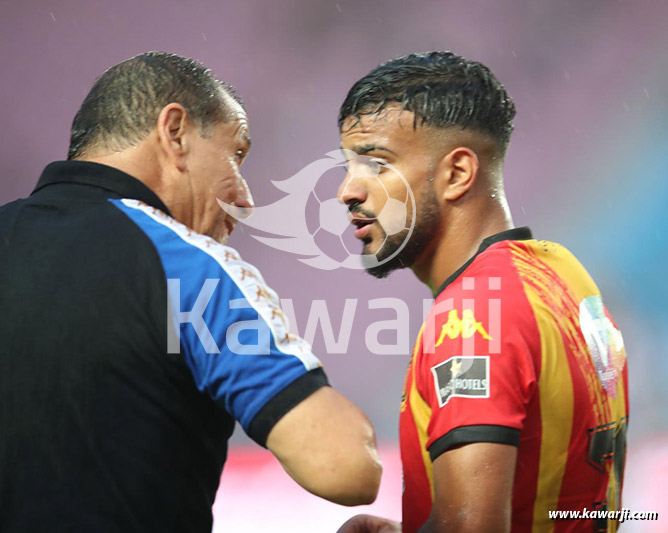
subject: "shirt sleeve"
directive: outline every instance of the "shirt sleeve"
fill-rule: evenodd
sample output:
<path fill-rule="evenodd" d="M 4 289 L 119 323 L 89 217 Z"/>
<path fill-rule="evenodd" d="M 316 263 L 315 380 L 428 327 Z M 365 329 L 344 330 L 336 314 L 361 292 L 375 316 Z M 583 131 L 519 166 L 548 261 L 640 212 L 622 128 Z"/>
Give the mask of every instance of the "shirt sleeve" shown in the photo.
<path fill-rule="evenodd" d="M 258 269 L 242 260 L 237 251 L 189 229 L 163 213 L 134 201 L 123 200 L 117 203 L 138 224 L 153 241 L 161 259 L 166 277 L 169 307 L 168 314 L 168 352 L 182 354 L 198 389 L 208 395 L 236 419 L 251 438 L 263 446 L 271 429 L 280 418 L 315 391 L 328 384 L 320 362 L 312 353 L 310 345 L 302 339 L 289 333 L 289 324 L 281 309 L 278 296 L 265 282 Z"/>
<path fill-rule="evenodd" d="M 185 278 L 168 280 L 169 294 L 174 321 L 179 323 L 180 342 L 186 361 L 192 372 L 197 386 L 208 394 L 238 420 L 250 437 L 264 445 L 268 434 L 275 423 L 292 408 L 326 382 L 320 363 L 306 341 L 289 333 L 287 320 L 282 311 L 277 294 L 265 284 L 263 277 L 255 267 L 241 260 L 237 252 L 227 247 L 217 247 L 209 254 L 199 254 L 191 259 L 190 270 L 197 273 L 191 281 Z"/>
<path fill-rule="evenodd" d="M 431 407 L 427 445 L 432 461 L 441 454 L 455 446 L 475 442 L 492 442 L 519 445 L 520 435 L 536 380 L 530 335 L 534 319 L 521 291 L 506 290 L 498 294 L 491 294 L 486 277 L 464 278 L 444 296 L 437 299 L 423 329 L 422 348 L 417 364 L 417 384 L 419 392 Z"/>

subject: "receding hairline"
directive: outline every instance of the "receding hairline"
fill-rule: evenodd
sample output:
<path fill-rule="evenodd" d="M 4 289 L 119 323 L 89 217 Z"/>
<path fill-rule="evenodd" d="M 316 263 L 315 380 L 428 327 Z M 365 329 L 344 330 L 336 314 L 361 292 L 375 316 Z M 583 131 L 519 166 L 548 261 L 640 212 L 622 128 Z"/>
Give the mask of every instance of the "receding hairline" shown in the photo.
<path fill-rule="evenodd" d="M 216 79 L 219 84 L 219 103 L 221 108 L 221 112 L 220 116 L 205 123 L 195 117 L 193 113 L 189 110 L 181 103 L 177 101 L 170 102 L 161 108 L 158 114 L 158 117 L 166 107 L 176 104 L 182 107 L 186 115 L 186 119 L 193 123 L 201 137 L 208 138 L 215 127 L 224 124 L 230 124 L 239 118 L 239 110 L 243 115 L 243 117 L 247 123 L 246 111 L 243 102 L 235 96 L 234 90 L 230 91 L 230 86 Z M 97 157 L 107 152 L 113 151 L 110 147 L 114 142 L 118 140 L 119 134 L 105 138 L 98 136 L 97 140 L 87 145 L 84 151 L 75 160 L 80 160 L 92 157 Z M 145 134 L 142 138 L 131 144 L 126 148 L 134 148 L 146 140 L 157 127 L 157 118 L 154 124 Z M 246 133 L 248 144 L 250 144 L 250 136 Z"/>
<path fill-rule="evenodd" d="M 185 109 L 186 115 L 202 134 L 207 135 L 212 126 L 234 120 L 246 108 L 233 86 L 220 80 L 210 68 L 195 59 L 164 52 L 146 52 L 135 56 L 110 67 L 96 79 L 74 117 L 71 130 L 68 159 L 80 159 L 102 152 L 114 153 L 136 145 L 144 140 L 155 128 L 157 119 L 164 108 L 171 104 L 179 104 Z"/>

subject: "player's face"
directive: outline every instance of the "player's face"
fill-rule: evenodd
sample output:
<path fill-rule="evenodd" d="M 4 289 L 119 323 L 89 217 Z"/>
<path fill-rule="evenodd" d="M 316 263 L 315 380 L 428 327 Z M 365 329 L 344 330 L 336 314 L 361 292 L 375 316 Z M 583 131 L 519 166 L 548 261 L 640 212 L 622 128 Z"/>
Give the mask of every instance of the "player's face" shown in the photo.
<path fill-rule="evenodd" d="M 339 189 L 338 198 L 349 206 L 353 223 L 357 228 L 354 235 L 363 242 L 363 254 L 375 254 L 380 264 L 367 269 L 373 276 L 384 277 L 392 270 L 411 266 L 437 235 L 441 219 L 441 209 L 432 183 L 437 162 L 427 140 L 425 128 L 413 128 L 413 114 L 390 106 L 376 115 L 362 115 L 359 121 L 351 116 L 342 124 L 341 145 L 349 162 L 346 176 Z M 389 198 L 406 203 L 406 212 L 392 209 L 389 215 L 379 217 Z M 412 202 L 408 199 L 409 188 L 415 198 L 416 214 L 413 222 Z M 384 229 L 390 227 L 405 228 L 401 231 L 389 235 Z M 401 220 L 387 220 L 393 216 L 402 216 Z M 401 248 L 407 238 L 408 242 Z"/>
<path fill-rule="evenodd" d="M 194 208 L 193 219 L 193 229 L 207 235 L 224 244 L 235 227 L 236 220 L 218 205 L 218 201 L 227 204 L 250 209 L 253 205 L 251 194 L 245 181 L 240 173 L 240 167 L 248 152 L 250 145 L 247 117 L 242 107 L 230 99 L 229 105 L 233 110 L 234 115 L 232 120 L 214 126 L 204 135 L 197 135 L 193 141 L 193 147 L 189 165 L 190 186 Z"/>

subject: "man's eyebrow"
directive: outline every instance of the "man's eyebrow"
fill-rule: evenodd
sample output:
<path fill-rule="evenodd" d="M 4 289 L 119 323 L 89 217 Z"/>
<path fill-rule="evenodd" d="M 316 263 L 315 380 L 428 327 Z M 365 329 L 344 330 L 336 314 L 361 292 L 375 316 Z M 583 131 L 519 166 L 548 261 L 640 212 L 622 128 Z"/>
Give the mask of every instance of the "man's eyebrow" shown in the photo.
<path fill-rule="evenodd" d="M 363 155 L 369 152 L 376 151 L 384 151 L 394 155 L 396 155 L 396 153 L 386 147 L 372 144 L 367 145 L 355 146 L 349 149 L 359 155 Z M 340 148 L 343 150 L 343 147 Z"/>
<path fill-rule="evenodd" d="M 246 145 L 247 150 L 250 150 L 252 143 L 251 137 L 250 136 L 248 132 L 244 132 L 242 135 L 242 137 Z"/>

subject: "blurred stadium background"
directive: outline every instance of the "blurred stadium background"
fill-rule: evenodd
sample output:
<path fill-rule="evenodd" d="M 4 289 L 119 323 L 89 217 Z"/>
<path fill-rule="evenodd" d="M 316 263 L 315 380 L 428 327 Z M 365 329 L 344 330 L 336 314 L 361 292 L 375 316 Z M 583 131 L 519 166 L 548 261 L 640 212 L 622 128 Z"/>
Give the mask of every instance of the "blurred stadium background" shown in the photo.
<path fill-rule="evenodd" d="M 336 114 L 350 84 L 383 60 L 413 52 L 445 48 L 486 63 L 506 85 L 519 110 L 505 171 L 507 192 L 517 225 L 530 225 L 537 236 L 567 245 L 592 273 L 623 332 L 630 361 L 631 416 L 624 506 L 636 511 L 659 511 L 660 522 L 627 522 L 624 532 L 668 532 L 665 504 L 668 491 L 668 287 L 668 105 L 668 2 L 613 0 L 516 0 L 403 2 L 396 0 L 283 1 L 157 0 L 123 0 L 92 2 L 81 0 L 0 2 L 0 62 L 3 141 L 0 146 L 0 204 L 30 193 L 45 163 L 65 157 L 71 119 L 95 77 L 109 66 L 138 53 L 158 49 L 198 58 L 239 89 L 250 115 L 253 148 L 244 170 L 258 205 L 268 205 L 284 195 L 269 182 L 287 178 L 338 146 Z M 396 443 L 399 398 L 408 355 L 372 355 L 365 346 L 365 330 L 374 322 L 395 318 L 392 312 L 369 310 L 369 300 L 388 297 L 402 298 L 410 308 L 410 342 L 418 332 L 426 290 L 408 271 L 392 275 L 389 281 L 377 281 L 354 270 L 320 271 L 300 263 L 297 257 L 266 248 L 240 226 L 229 243 L 260 268 L 269 284 L 294 303 L 297 330 L 303 332 L 312 300 L 325 300 L 337 335 L 346 298 L 358 300 L 347 353 L 327 353 L 321 329 L 312 341 L 334 385 L 365 410 L 376 426 L 386 467 L 379 501 L 365 510 L 399 519 L 401 480 Z M 237 431 L 215 509 L 215 531 L 327 532 L 358 511 L 321 501 L 298 488 L 281 470 L 274 459 Z"/>

